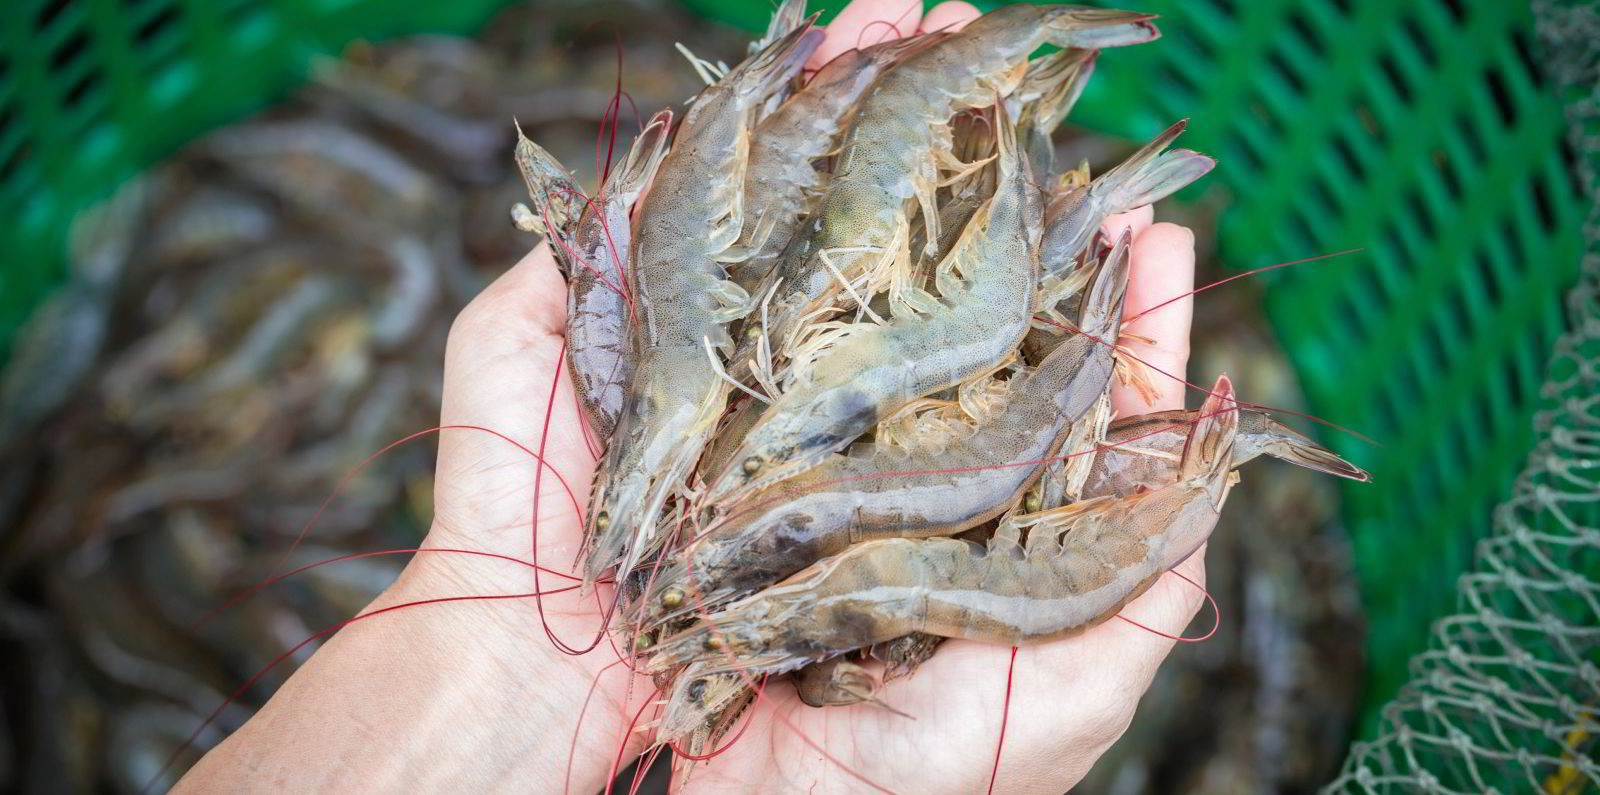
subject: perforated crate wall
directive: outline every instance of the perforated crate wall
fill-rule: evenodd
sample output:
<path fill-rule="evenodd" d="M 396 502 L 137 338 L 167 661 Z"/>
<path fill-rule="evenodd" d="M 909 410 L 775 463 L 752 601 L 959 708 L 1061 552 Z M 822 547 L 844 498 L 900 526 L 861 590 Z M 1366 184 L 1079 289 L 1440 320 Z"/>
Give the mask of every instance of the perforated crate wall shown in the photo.
<path fill-rule="evenodd" d="M 1099 102 L 1089 105 L 1088 122 L 1146 137 L 1171 118 L 1190 115 L 1193 145 L 1219 156 L 1214 189 L 1226 192 L 1219 251 L 1230 266 L 1241 269 L 1359 246 L 1369 252 L 1340 262 L 1270 275 L 1268 312 L 1303 382 L 1313 412 L 1377 438 L 1382 449 L 1325 431 L 1319 436 L 1373 471 L 1376 483 L 1343 489 L 1369 622 L 1367 722 L 1405 679 L 1407 660 L 1425 645 L 1428 625 L 1455 607 L 1455 583 L 1533 444 L 1531 417 L 1547 351 L 1564 328 L 1562 296 L 1577 277 L 1582 211 L 1563 150 L 1564 127 L 1559 102 L 1541 87 L 1530 53 L 1531 14 L 1525 4 L 1510 2 L 1173 0 L 1148 6 L 1165 14 L 1166 43 L 1107 62 Z"/>

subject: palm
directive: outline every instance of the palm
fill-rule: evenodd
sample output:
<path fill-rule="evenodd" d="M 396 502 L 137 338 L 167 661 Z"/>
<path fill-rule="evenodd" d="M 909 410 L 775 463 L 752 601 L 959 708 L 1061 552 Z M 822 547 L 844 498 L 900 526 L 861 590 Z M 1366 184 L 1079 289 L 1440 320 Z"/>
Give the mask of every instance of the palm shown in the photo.
<path fill-rule="evenodd" d="M 476 549 L 526 560 L 537 528 L 539 564 L 561 571 L 570 571 L 582 539 L 581 510 L 553 472 L 561 473 L 579 503 L 587 498 L 595 462 L 562 364 L 565 289 L 543 247 L 481 295 L 451 334 L 442 425 L 487 427 L 543 452 L 549 467 L 539 479 L 538 523 L 529 492 L 538 468 L 532 458 L 506 441 L 477 430 L 446 430 L 441 438 L 435 526 L 427 546 Z M 1012 650 L 1002 647 L 953 640 L 911 677 L 894 682 L 880 693 L 884 704 L 814 710 L 801 703 L 788 683 L 774 683 L 753 708 L 739 741 L 689 775 L 695 787 L 745 789 L 751 781 L 782 782 L 799 790 L 820 783 L 826 791 L 867 788 L 863 781 L 897 791 L 972 791 L 988 786 L 999 742 Z M 1122 621 L 1111 621 L 1073 638 L 1017 651 L 999 776 L 1008 792 L 1024 785 L 1057 792 L 1073 785 L 1126 727 L 1135 705 L 1173 643 Z M 555 655 L 537 614 L 524 607 L 508 625 L 503 604 L 496 621 L 512 628 L 507 643 L 494 647 L 521 666 L 542 658 L 585 686 L 599 677 L 595 704 L 586 715 L 582 738 L 595 737 L 596 747 L 580 747 L 581 765 L 612 758 L 617 738 L 654 689 L 649 680 L 610 670 L 619 659 L 603 638 L 591 654 Z M 1131 316 L 1190 288 L 1194 240 L 1187 230 L 1167 224 L 1152 225 L 1147 208 L 1107 225 L 1132 228 L 1135 238 L 1127 311 Z M 837 17 L 819 57 L 830 57 L 876 31 L 871 40 L 918 26 L 906 0 L 858 0 Z M 1128 328 L 1153 343 L 1127 342 L 1137 355 L 1167 372 L 1182 376 L 1186 360 L 1190 304 L 1181 300 Z M 582 648 L 595 643 L 608 593 L 583 596 L 572 590 L 545 597 L 543 620 L 564 643 Z M 534 591 L 532 571 L 499 561 L 440 554 L 420 561 L 484 593 Z M 1123 614 L 1169 633 L 1179 633 L 1201 604 L 1199 590 L 1167 576 L 1127 608 Z M 1158 378 L 1156 401 L 1148 404 L 1124 389 L 1112 394 L 1121 415 L 1183 406 L 1182 387 Z M 949 2 L 922 19 L 923 28 L 964 22 L 977 12 Z M 1203 583 L 1201 555 L 1184 564 L 1186 576 Z M 546 593 L 571 582 L 547 573 L 539 581 Z"/>

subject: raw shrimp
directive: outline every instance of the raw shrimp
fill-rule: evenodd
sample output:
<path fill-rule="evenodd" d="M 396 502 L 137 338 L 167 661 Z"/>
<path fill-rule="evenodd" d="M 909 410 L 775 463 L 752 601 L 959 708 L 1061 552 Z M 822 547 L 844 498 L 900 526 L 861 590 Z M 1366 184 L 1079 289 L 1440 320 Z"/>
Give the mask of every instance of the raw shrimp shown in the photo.
<path fill-rule="evenodd" d="M 990 520 L 1010 507 L 1038 476 L 1068 434 L 1066 429 L 1100 400 L 1110 384 L 1113 351 L 1082 334 L 1061 347 L 1037 368 L 1014 377 L 1004 410 L 964 438 L 950 442 L 943 450 L 915 450 L 909 457 L 868 444 L 849 455 L 835 455 L 816 468 L 757 492 L 675 557 L 659 575 L 649 608 L 702 610 L 766 586 L 850 546 L 870 539 L 951 535 Z M 1128 241 L 1124 235 L 1098 275 L 1081 324 L 1095 336 L 1116 336 L 1128 271 Z"/>
<path fill-rule="evenodd" d="M 753 135 L 744 188 L 745 229 L 734 251 L 739 263 L 731 269 L 737 284 L 753 293 L 772 268 L 817 200 L 824 194 L 829 175 L 814 164 L 835 149 L 840 131 L 848 124 L 860 98 L 886 68 L 933 37 L 923 36 L 897 40 L 846 52 L 825 65 L 806 86 L 759 124 Z"/>
<path fill-rule="evenodd" d="M 1008 111 L 1016 121 L 1035 183 L 1043 185 L 1055 174 L 1055 152 L 1051 134 L 1077 101 L 1093 72 L 1098 50 L 1066 49 L 1038 59 L 1031 63 L 1017 91 L 1007 99 Z"/>
<path fill-rule="evenodd" d="M 1097 50 L 1065 50 L 1031 62 L 1021 85 L 1006 101 L 1007 113 L 1018 122 L 1018 135 L 1027 154 L 1033 182 L 1047 185 L 1053 172 L 1054 152 L 1050 134 L 1060 119 L 1066 115 L 1089 79 Z M 926 239 L 926 226 L 919 224 L 913 230 L 911 252 L 916 264 L 908 278 L 891 282 L 889 289 L 894 301 L 899 301 L 899 291 L 908 286 L 922 286 L 929 268 L 947 256 L 953 244 L 978 207 L 994 193 L 994 169 L 985 168 L 955 181 L 939 195 L 939 240 L 931 248 Z M 993 151 L 993 125 L 987 117 L 969 111 L 958 115 L 952 122 L 953 154 L 963 161 L 978 161 Z"/>
<path fill-rule="evenodd" d="M 581 190 L 568 170 L 550 153 L 526 137 L 518 126 L 514 159 L 533 205 L 531 211 L 519 205 L 513 211 L 514 222 L 523 230 L 558 236 L 562 240 L 569 239 L 585 208 Z M 558 256 L 557 263 L 565 274 L 570 276 L 570 262 Z"/>
<path fill-rule="evenodd" d="M 1120 164 L 1093 181 L 1088 186 L 1054 196 L 1046 212 L 1047 226 L 1041 245 L 1044 276 L 1060 275 L 1069 268 L 1108 216 L 1154 203 L 1199 179 L 1215 166 L 1214 159 L 1189 150 L 1163 151 L 1186 129 L 1187 121 L 1178 121 Z"/>
<path fill-rule="evenodd" d="M 709 672 L 707 663 L 695 663 L 677 673 L 666 694 L 666 708 L 656 730 L 657 741 L 670 743 L 686 739 L 688 743 L 686 750 L 693 754 L 704 753 L 727 730 L 753 699 L 755 694 L 745 677 L 737 672 Z"/>
<path fill-rule="evenodd" d="M 975 215 L 950 254 L 936 269 L 940 299 L 916 289 L 907 289 L 907 302 L 918 310 L 883 324 L 852 324 L 839 331 L 788 391 L 772 404 L 735 454 L 733 464 L 714 482 L 708 500 L 724 506 L 754 490 L 805 471 L 911 401 L 992 370 L 1011 355 L 1030 325 L 1038 276 L 1037 251 L 1039 220 L 1029 216 L 1031 189 L 1012 126 L 1004 113 L 997 113 L 998 172 L 996 194 Z"/>
<path fill-rule="evenodd" d="M 664 154 L 673 115 L 669 110 L 655 115 L 635 141 L 622 165 L 611 173 L 598 198 L 586 205 L 572 232 L 570 244 L 557 245 L 557 259 L 570 258 L 577 261 L 568 263 L 567 359 L 579 400 L 593 429 L 602 440 L 609 437 L 617 424 L 634 370 L 636 356 L 629 327 L 629 282 L 625 267 L 632 242 L 630 212 L 636 199 L 650 182 Z"/>
<path fill-rule="evenodd" d="M 742 188 L 750 134 L 757 112 L 769 93 L 796 74 L 823 35 L 806 25 L 771 45 L 701 93 L 686 114 L 673 145 L 639 208 L 631 261 L 639 323 L 634 326 L 639 357 L 626 411 L 612 438 L 591 499 L 585 555 L 585 581 L 590 584 L 615 563 L 628 570 L 654 539 L 660 508 L 696 459 L 724 406 L 728 386 L 712 357 L 732 346 L 724 325 L 748 311 L 748 295 L 727 279 L 718 258 L 738 237 L 743 223 Z"/>
<path fill-rule="evenodd" d="M 863 100 L 843 140 L 827 197 L 779 260 L 764 291 L 774 291 L 763 335 L 751 334 L 734 358 L 736 373 L 757 356 L 759 335 L 785 348 L 804 321 L 833 300 L 844 281 L 857 282 L 908 254 L 910 201 L 922 207 L 929 247 L 939 240 L 935 194 L 940 164 L 968 168 L 953 157 L 949 118 L 960 110 L 988 105 L 1017 86 L 1031 52 L 1046 43 L 1067 47 L 1121 46 L 1152 40 L 1158 35 L 1147 14 L 1057 6 L 1012 5 L 990 12 L 959 31 L 916 52 L 885 74 Z"/>
<path fill-rule="evenodd" d="M 1176 410 L 1134 416 L 1113 423 L 1106 436 L 1105 445 L 1098 450 L 1084 486 L 1083 497 L 1125 496 L 1143 489 L 1161 488 L 1175 481 L 1183 449 L 1200 414 L 1194 411 Z M 1370 475 L 1304 435 L 1276 421 L 1263 411 L 1239 407 L 1239 428 L 1233 455 L 1233 465 L 1237 468 L 1263 454 L 1315 471 L 1361 482 L 1370 482 Z"/>
<path fill-rule="evenodd" d="M 1124 498 L 1104 497 L 1006 520 L 987 545 L 956 539 L 890 539 L 864 543 L 811 567 L 779 585 L 735 603 L 661 643 L 645 661 L 645 670 L 656 671 L 692 662 L 707 662 L 709 673 L 739 669 L 747 674 L 779 672 L 915 632 L 1017 646 L 1068 637 L 1111 617 L 1169 569 L 1186 559 L 1210 536 L 1232 482 L 1232 451 L 1238 423 L 1231 384 L 1225 375 L 1218 380 L 1184 452 L 1175 484 Z"/>
<path fill-rule="evenodd" d="M 1077 313 L 1076 306 L 1081 297 L 1082 278 L 1074 278 L 1074 265 L 1085 260 L 1090 244 L 1107 217 L 1161 200 L 1206 175 L 1215 165 L 1214 159 L 1186 149 L 1163 152 L 1187 126 L 1180 120 L 1128 158 L 1085 186 L 1068 184 L 1052 194 L 1045 208 L 1045 227 L 1040 246 L 1041 275 L 1040 308 L 1048 320 L 1066 320 Z M 1056 325 L 1040 320 L 1026 336 L 1022 349 L 1026 360 L 1039 361 L 1066 337 L 1068 332 Z"/>

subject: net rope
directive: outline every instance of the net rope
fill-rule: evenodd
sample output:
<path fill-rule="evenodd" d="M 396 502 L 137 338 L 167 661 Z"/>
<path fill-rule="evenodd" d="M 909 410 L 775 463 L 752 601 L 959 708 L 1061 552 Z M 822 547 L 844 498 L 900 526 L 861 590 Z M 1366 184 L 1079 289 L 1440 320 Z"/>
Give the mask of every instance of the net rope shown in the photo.
<path fill-rule="evenodd" d="M 1477 545 L 1475 568 L 1458 582 L 1458 612 L 1434 624 L 1428 650 L 1411 659 L 1409 682 L 1383 710 L 1377 739 L 1355 745 L 1328 792 L 1379 793 L 1585 792 L 1600 789 L 1600 763 L 1595 758 L 1600 735 L 1600 202 L 1593 204 L 1584 223 L 1585 248 L 1579 281 L 1568 296 L 1569 331 L 1555 343 L 1534 424 L 1538 441 L 1516 483 L 1513 496 L 1495 509 L 1492 534 Z M 1568 0 L 1533 0 L 1537 34 L 1547 79 L 1563 96 L 1579 187 L 1590 200 L 1600 198 L 1600 4 Z"/>

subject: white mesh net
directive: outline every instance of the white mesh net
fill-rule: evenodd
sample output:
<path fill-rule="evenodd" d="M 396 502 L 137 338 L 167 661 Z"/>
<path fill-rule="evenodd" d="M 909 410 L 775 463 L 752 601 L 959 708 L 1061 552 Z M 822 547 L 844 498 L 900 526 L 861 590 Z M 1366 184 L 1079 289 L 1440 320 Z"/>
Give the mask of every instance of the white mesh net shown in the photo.
<path fill-rule="evenodd" d="M 1429 648 L 1411 660 L 1411 682 L 1384 709 L 1378 739 L 1355 746 L 1329 792 L 1521 792 L 1576 793 L 1600 789 L 1600 763 L 1596 759 L 1600 713 L 1600 205 L 1591 209 L 1585 224 L 1586 245 L 1580 281 L 1569 296 L 1570 331 L 1558 341 L 1548 369 L 1535 422 L 1539 440 L 1516 484 L 1514 495 L 1496 509 L 1493 534 L 1478 545 L 1475 569 L 1459 581 L 1459 612 L 1435 624 Z M 1587 197 L 1599 197 L 1596 174 L 1600 161 L 1600 8 L 1593 2 L 1533 0 L 1547 76 L 1564 95 L 1581 188 Z"/>

